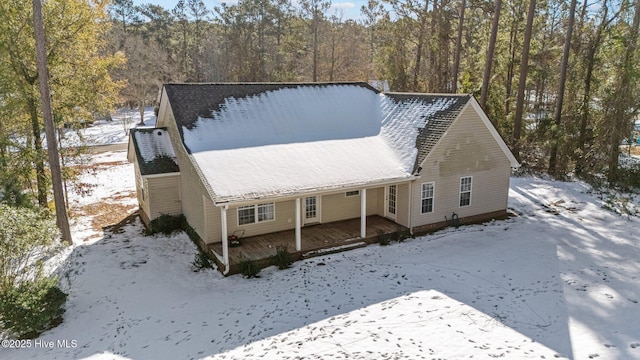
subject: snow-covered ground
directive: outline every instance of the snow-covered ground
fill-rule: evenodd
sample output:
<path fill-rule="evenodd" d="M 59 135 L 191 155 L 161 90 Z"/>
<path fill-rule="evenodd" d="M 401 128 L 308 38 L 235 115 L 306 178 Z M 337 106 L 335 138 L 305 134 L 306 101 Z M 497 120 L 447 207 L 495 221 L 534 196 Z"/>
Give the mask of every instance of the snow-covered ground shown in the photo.
<path fill-rule="evenodd" d="M 604 202 L 583 183 L 563 183 L 533 178 L 512 178 L 509 206 L 517 216 L 505 221 L 451 229 L 386 247 L 373 246 L 297 262 L 289 270 L 264 269 L 259 279 L 244 279 L 239 274 L 225 278 L 216 271 L 193 272 L 191 265 L 197 249 L 185 235 L 144 237 L 139 220 L 123 228 L 121 234 L 92 229 L 91 216 L 74 220 L 74 244 L 61 264 L 62 282 L 69 294 L 64 322 L 21 349 L 0 348 L 0 359 L 452 359 L 467 358 L 550 359 L 558 357 L 581 359 L 640 359 L 640 220 L 634 216 L 625 216 L 603 209 Z M 104 203 L 118 219 L 125 219 L 135 204 L 133 166 L 127 163 L 125 150 L 99 155 L 94 173 L 87 173 L 82 181 L 97 183 L 92 195 L 72 200 L 72 207 L 78 210 Z"/>
<path fill-rule="evenodd" d="M 78 146 L 81 142 L 81 137 L 85 140 L 88 145 L 101 145 L 126 143 L 128 140 L 128 130 L 133 127 L 140 126 L 140 114 L 138 109 L 121 109 L 112 115 L 112 120 L 108 121 L 104 119 L 97 120 L 86 128 L 81 129 L 77 132 L 70 129 L 66 129 L 62 146 Z M 152 107 L 147 107 L 143 116 L 144 126 L 155 126 L 156 117 Z"/>

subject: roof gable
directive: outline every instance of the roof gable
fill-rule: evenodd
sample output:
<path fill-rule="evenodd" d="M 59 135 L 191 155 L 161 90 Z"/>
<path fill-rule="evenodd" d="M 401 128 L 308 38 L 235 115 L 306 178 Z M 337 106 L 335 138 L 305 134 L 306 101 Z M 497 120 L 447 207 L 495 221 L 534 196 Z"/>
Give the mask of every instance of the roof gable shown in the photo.
<path fill-rule="evenodd" d="M 140 169 L 141 175 L 150 175 L 172 173 L 179 172 L 179 168 L 176 162 L 176 157 L 166 128 L 134 128 L 130 130 L 130 138 L 134 148 L 138 165 Z"/>

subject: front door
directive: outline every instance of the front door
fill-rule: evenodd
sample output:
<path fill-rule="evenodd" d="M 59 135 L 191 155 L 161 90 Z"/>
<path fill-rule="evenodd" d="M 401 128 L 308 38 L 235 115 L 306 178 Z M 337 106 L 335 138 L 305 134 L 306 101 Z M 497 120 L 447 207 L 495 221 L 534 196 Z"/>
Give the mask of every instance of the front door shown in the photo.
<path fill-rule="evenodd" d="M 385 209 L 385 216 L 391 219 L 396 220 L 397 194 L 397 185 L 390 185 L 386 188 Z"/>
<path fill-rule="evenodd" d="M 304 203 L 304 224 L 316 223 L 320 223 L 320 197 L 316 196 L 306 197 Z"/>

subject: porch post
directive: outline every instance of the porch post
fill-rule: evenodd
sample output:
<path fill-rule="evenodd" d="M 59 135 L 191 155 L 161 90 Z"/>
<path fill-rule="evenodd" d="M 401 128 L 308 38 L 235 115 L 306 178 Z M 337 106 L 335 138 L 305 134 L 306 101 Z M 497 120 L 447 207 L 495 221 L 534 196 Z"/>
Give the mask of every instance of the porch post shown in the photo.
<path fill-rule="evenodd" d="M 366 235 L 366 189 L 364 188 L 362 189 L 361 190 L 361 222 L 360 237 L 365 239 Z"/>
<path fill-rule="evenodd" d="M 227 269 L 229 268 L 229 252 L 228 247 L 227 222 L 227 215 L 228 205 L 224 205 L 226 206 L 221 207 L 221 224 L 222 246 L 222 250 L 223 262 Z"/>
<path fill-rule="evenodd" d="M 295 241 L 296 251 L 301 251 L 301 200 L 300 198 L 296 198 L 295 227 Z"/>

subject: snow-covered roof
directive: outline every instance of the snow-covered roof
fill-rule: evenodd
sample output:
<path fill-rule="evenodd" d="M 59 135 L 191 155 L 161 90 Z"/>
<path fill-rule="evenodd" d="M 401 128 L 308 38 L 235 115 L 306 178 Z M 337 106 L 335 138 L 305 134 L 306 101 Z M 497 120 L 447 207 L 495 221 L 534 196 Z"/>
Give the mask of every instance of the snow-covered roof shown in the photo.
<path fill-rule="evenodd" d="M 166 128 L 131 128 L 130 137 L 133 143 L 139 167 L 142 175 L 147 175 L 178 172 L 179 170 L 176 161 L 176 157 Z"/>
<path fill-rule="evenodd" d="M 424 132 L 436 123 L 445 130 L 470 98 L 466 95 L 383 94 L 366 84 L 360 83 L 342 83 L 338 84 L 245 84 L 247 92 L 242 93 L 242 84 L 195 84 L 192 89 L 185 84 L 164 85 L 185 146 L 192 155 L 210 186 L 216 202 L 255 199 L 409 179 L 415 171 L 422 150 L 416 146 L 425 147 Z"/>

